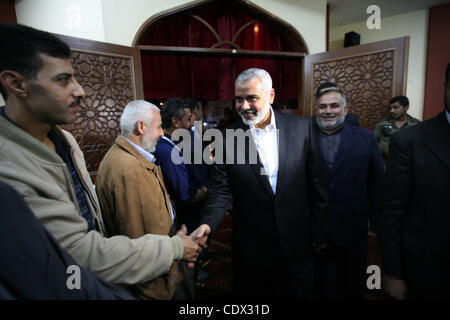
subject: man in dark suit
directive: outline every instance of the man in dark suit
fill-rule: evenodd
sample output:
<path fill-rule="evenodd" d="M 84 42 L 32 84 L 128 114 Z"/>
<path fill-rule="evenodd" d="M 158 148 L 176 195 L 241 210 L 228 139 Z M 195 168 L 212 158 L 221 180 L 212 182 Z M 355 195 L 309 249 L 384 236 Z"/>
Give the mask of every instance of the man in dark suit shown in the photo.
<path fill-rule="evenodd" d="M 127 299 L 134 300 L 133 296 L 116 286 L 97 277 L 77 264 L 71 256 L 63 250 L 50 233 L 42 226 L 20 195 L 10 186 L 0 180 L 0 262 L 0 300 L 7 299 L 58 299 L 68 300 L 93 299 Z"/>
<path fill-rule="evenodd" d="M 227 160 L 223 165 L 216 162 L 211 171 L 211 184 L 204 208 L 203 224 L 192 234 L 201 236 L 217 227 L 225 214 L 233 206 L 233 292 L 236 297 L 249 299 L 292 298 L 306 298 L 310 294 L 313 276 L 313 243 L 318 247 L 325 242 L 322 233 L 326 212 L 327 194 L 323 176 L 312 149 L 310 119 L 273 112 L 271 106 L 275 94 L 270 76 L 265 70 L 253 68 L 240 73 L 235 84 L 235 94 L 236 108 L 242 119 L 228 130 L 227 138 L 231 132 L 235 134 L 233 147 L 228 144 L 224 151 Z M 247 139 L 243 139 L 244 131 L 247 135 Z"/>
<path fill-rule="evenodd" d="M 434 298 L 450 298 L 450 207 L 449 203 L 450 173 L 450 63 L 448 63 L 445 76 L 445 110 L 433 118 L 393 134 L 390 140 L 388 161 L 383 192 L 383 202 L 379 218 L 378 234 L 383 261 L 384 275 L 384 289 L 395 298 L 401 299 L 408 297 L 413 299 Z"/>
<path fill-rule="evenodd" d="M 383 173 L 383 166 L 374 135 L 371 131 L 354 126 L 349 125 L 344 122 L 347 110 L 345 94 L 340 90 L 331 88 L 318 93 L 315 109 L 315 120 L 313 126 L 321 156 L 321 163 L 325 174 L 330 196 L 329 210 L 330 226 L 330 238 L 326 248 L 317 253 L 316 259 L 317 265 L 315 280 L 315 297 L 321 299 L 362 299 L 364 294 L 367 262 L 368 238 L 368 218 L 372 224 L 377 211 L 380 198 Z"/>
<path fill-rule="evenodd" d="M 389 294 L 398 299 L 408 297 L 413 299 L 434 298 L 450 298 L 450 234 L 449 230 L 450 220 L 450 207 L 448 199 L 450 184 L 450 62 L 445 73 L 445 91 L 444 96 L 445 110 L 436 116 L 421 123 L 393 134 L 390 141 L 388 161 L 383 192 L 383 202 L 379 218 L 378 234 L 383 261 L 384 275 L 384 288 Z"/>
<path fill-rule="evenodd" d="M 327 82 L 320 84 L 318 88 L 317 87 L 315 95 L 316 101 L 321 93 L 330 89 L 338 89 L 338 86 L 333 82 Z M 347 124 L 352 125 L 359 127 L 360 127 L 359 119 L 357 115 L 351 114 L 347 112 L 344 122 Z M 312 117 L 315 118 L 315 116 Z"/>

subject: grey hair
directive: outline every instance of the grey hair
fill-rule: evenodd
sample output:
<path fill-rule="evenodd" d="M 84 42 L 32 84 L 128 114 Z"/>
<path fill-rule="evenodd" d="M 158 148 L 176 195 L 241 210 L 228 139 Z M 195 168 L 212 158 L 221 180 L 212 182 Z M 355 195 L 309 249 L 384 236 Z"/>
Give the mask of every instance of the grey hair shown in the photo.
<path fill-rule="evenodd" d="M 255 79 L 259 79 L 261 82 L 265 91 L 268 93 L 271 91 L 272 87 L 272 80 L 270 75 L 266 70 L 257 68 L 250 68 L 240 73 L 235 82 L 235 85 L 238 85 L 239 82 L 247 82 Z"/>
<path fill-rule="evenodd" d="M 120 123 L 121 135 L 125 137 L 130 137 L 133 133 L 136 127 L 138 121 L 143 121 L 146 125 L 150 125 L 153 119 L 153 112 L 150 111 L 154 110 L 160 113 L 160 110 L 155 105 L 144 100 L 136 100 L 128 103 L 125 107 L 122 114 L 120 119 Z"/>
<path fill-rule="evenodd" d="M 328 88 L 320 91 L 320 92 L 317 96 L 316 101 L 316 105 L 318 105 L 319 99 L 324 95 L 331 92 L 337 92 L 341 95 L 343 102 L 343 107 L 345 108 L 347 105 L 347 99 L 345 94 L 342 90 L 335 88 Z"/>

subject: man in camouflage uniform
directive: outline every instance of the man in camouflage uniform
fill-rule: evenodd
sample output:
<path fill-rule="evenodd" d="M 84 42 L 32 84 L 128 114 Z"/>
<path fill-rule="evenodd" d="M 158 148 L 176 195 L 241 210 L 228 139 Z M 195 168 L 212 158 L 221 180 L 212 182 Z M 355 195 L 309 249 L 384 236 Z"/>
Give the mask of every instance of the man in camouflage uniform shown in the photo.
<path fill-rule="evenodd" d="M 417 119 L 410 116 L 407 112 L 409 108 L 409 99 L 405 96 L 396 96 L 389 101 L 390 107 L 390 117 L 382 119 L 381 121 L 376 124 L 374 131 L 378 145 L 379 150 L 382 156 L 384 164 L 388 163 L 387 162 L 389 150 L 389 144 L 390 136 L 401 129 L 420 123 L 420 120 Z"/>

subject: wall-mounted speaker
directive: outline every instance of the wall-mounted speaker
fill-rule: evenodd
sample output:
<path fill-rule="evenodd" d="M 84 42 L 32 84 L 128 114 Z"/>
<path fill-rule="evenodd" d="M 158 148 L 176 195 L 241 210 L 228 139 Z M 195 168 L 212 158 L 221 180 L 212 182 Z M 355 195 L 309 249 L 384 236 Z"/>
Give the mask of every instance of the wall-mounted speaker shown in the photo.
<path fill-rule="evenodd" d="M 360 34 L 357 33 L 353 31 L 346 33 L 345 36 L 344 47 L 348 47 L 358 45 L 360 44 Z"/>

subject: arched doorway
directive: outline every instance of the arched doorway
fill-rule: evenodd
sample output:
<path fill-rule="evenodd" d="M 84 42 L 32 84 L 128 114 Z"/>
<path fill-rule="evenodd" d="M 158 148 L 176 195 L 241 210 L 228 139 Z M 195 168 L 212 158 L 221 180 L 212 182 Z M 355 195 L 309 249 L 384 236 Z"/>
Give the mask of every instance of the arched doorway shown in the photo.
<path fill-rule="evenodd" d="M 144 93 L 145 99 L 161 105 L 167 98 L 195 96 L 206 103 L 206 111 L 210 110 L 207 121 L 219 122 L 226 108 L 233 109 L 234 89 L 234 80 L 241 71 L 251 67 L 260 67 L 268 70 L 272 76 L 276 93 L 274 107 L 290 113 L 299 113 L 301 100 L 301 76 L 302 60 L 308 49 L 303 39 L 296 29 L 260 8 L 241 0 L 208 0 L 189 4 L 159 14 L 148 19 L 142 26 L 135 37 L 133 45 L 140 49 L 142 66 Z"/>

